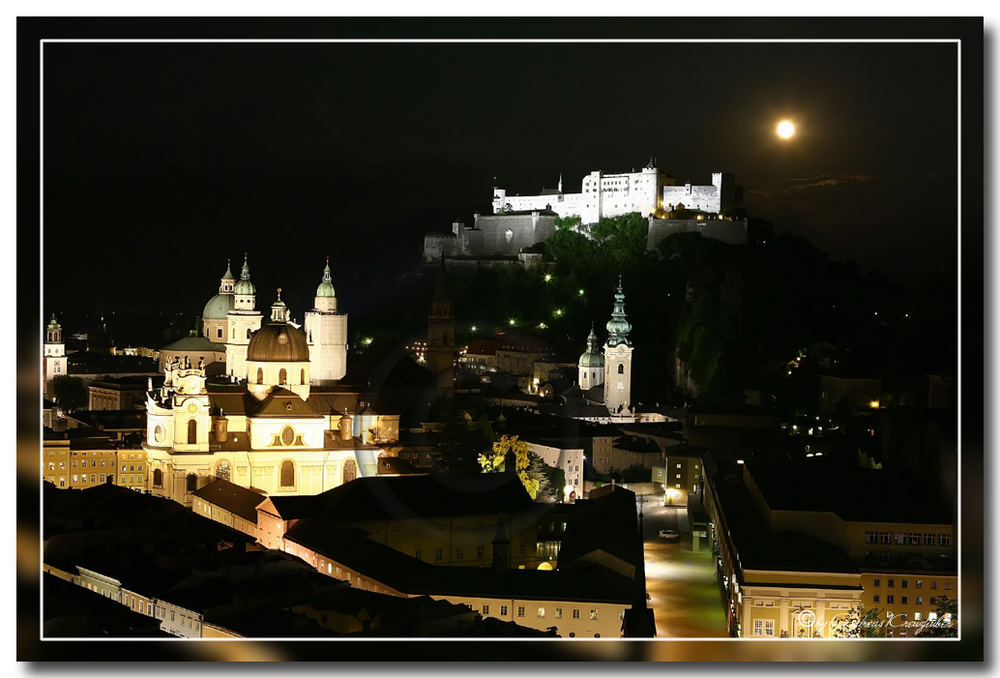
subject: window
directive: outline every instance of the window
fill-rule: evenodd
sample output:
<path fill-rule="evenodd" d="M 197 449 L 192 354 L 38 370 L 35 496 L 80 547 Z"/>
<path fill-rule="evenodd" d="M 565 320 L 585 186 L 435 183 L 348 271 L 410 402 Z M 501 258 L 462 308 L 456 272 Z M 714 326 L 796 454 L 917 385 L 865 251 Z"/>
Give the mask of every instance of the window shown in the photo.
<path fill-rule="evenodd" d="M 356 462 L 352 459 L 345 460 L 343 471 L 343 483 L 347 483 L 357 478 L 357 467 Z"/>
<path fill-rule="evenodd" d="M 953 588 L 953 582 L 945 582 L 944 589 L 947 590 L 952 590 Z"/>
<path fill-rule="evenodd" d="M 901 580 L 901 588 L 905 589 L 909 587 L 908 586 L 909 581 L 904 579 L 905 580 Z"/>
<path fill-rule="evenodd" d="M 196 420 L 192 419 L 188 421 L 187 430 L 188 444 L 197 444 L 197 424 Z"/>
<path fill-rule="evenodd" d="M 563 617 L 563 608 L 559 607 L 557 607 L 554 611 L 554 617 L 557 619 L 562 619 Z"/>
<path fill-rule="evenodd" d="M 621 363 L 619 363 L 618 368 L 618 374 L 624 374 L 624 365 Z"/>
<path fill-rule="evenodd" d="M 951 540 L 950 535 L 945 534 L 941 534 L 938 538 L 938 545 L 944 547 L 950 546 L 950 542 Z"/>
<path fill-rule="evenodd" d="M 578 608 L 574 608 L 572 612 L 572 618 L 575 619 L 580 619 L 580 611 Z"/>
<path fill-rule="evenodd" d="M 916 580 L 915 584 L 915 588 L 918 589 L 922 589 L 923 587 L 923 580 Z"/>
<path fill-rule="evenodd" d="M 932 581 L 931 584 L 930 588 L 933 590 L 937 590 L 938 588 L 938 582 L 936 581 Z"/>
<path fill-rule="evenodd" d="M 916 596 L 915 604 L 918 605 L 922 605 L 924 601 L 923 597 L 922 596 L 918 596 L 917 598 Z"/>
<path fill-rule="evenodd" d="M 459 561 L 463 560 L 464 556 L 464 552 L 463 548 L 459 547 L 457 549 L 456 547 L 455 558 L 458 562 Z"/>
<path fill-rule="evenodd" d="M 482 560 L 485 556 L 485 547 L 483 546 L 478 546 L 477 548 L 476 555 L 477 559 Z"/>
<path fill-rule="evenodd" d="M 519 546 L 519 554 L 521 555 L 525 555 L 526 551 L 526 544 L 522 543 Z"/>
<path fill-rule="evenodd" d="M 537 616 L 540 618 L 544 618 L 545 616 L 546 611 L 544 607 L 539 607 L 537 611 Z"/>
<path fill-rule="evenodd" d="M 488 616 L 489 614 L 489 609 L 490 611 L 489 605 L 483 605 L 482 608 L 482 615 L 484 616 Z"/>
<path fill-rule="evenodd" d="M 910 604 L 909 603 L 908 596 L 902 596 L 901 599 L 901 604 L 906 605 Z"/>
<path fill-rule="evenodd" d="M 281 465 L 280 478 L 280 483 L 282 487 L 293 487 L 295 484 L 295 470 L 294 463 L 290 460 L 284 460 Z"/>
<path fill-rule="evenodd" d="M 443 553 L 442 549 L 436 549 L 435 552 L 435 562 L 442 562 L 443 560 Z"/>
<path fill-rule="evenodd" d="M 917 621 L 921 621 L 922 619 L 922 613 L 920 612 L 915 612 L 914 615 L 914 620 Z"/>
<path fill-rule="evenodd" d="M 217 327 L 217 338 L 222 338 L 223 334 L 222 329 L 220 326 L 218 329 Z"/>
<path fill-rule="evenodd" d="M 306 382 L 305 372 L 304 368 L 300 370 L 300 384 L 305 384 Z"/>
<path fill-rule="evenodd" d="M 598 611 L 595 609 L 591 609 L 590 612 L 590 620 L 597 620 L 598 618 Z"/>
<path fill-rule="evenodd" d="M 280 435 L 280 439 L 283 445 L 288 446 L 292 445 L 295 440 L 295 434 L 294 429 L 290 426 L 285 426 L 281 431 Z"/>
<path fill-rule="evenodd" d="M 517 616 L 520 617 L 524 617 L 525 615 L 525 607 L 523 606 L 518 606 L 517 609 Z"/>
<path fill-rule="evenodd" d="M 153 473 L 153 483 L 154 487 L 162 487 L 162 478 L 163 474 L 161 469 L 155 469 Z"/>
<path fill-rule="evenodd" d="M 876 594 L 872 596 L 873 603 L 879 603 L 880 601 L 880 596 L 877 594 Z"/>
<path fill-rule="evenodd" d="M 894 595 L 887 595 L 886 599 L 886 603 L 889 604 L 894 604 Z"/>
<path fill-rule="evenodd" d="M 887 586 L 890 588 L 894 588 L 895 586 L 895 580 L 890 578 L 889 580 L 888 578 Z"/>
<path fill-rule="evenodd" d="M 415 559 L 423 561 L 422 560 L 422 550 L 419 549 L 415 551 L 414 555 Z"/>
<path fill-rule="evenodd" d="M 256 377 L 256 383 L 259 384 L 263 384 L 263 372 L 262 368 L 259 367 L 257 370 Z"/>
<path fill-rule="evenodd" d="M 279 371 L 279 384 L 283 385 L 287 384 L 287 372 L 285 368 L 281 368 Z"/>
<path fill-rule="evenodd" d="M 186 491 L 190 493 L 197 489 L 197 474 L 188 474 L 186 478 Z"/>
<path fill-rule="evenodd" d="M 508 606 L 506 605 L 501 605 L 501 610 L 500 612 L 501 616 L 506 616 L 508 613 Z"/>
<path fill-rule="evenodd" d="M 679 462 L 677 465 L 676 463 L 676 468 L 680 469 L 682 465 Z"/>

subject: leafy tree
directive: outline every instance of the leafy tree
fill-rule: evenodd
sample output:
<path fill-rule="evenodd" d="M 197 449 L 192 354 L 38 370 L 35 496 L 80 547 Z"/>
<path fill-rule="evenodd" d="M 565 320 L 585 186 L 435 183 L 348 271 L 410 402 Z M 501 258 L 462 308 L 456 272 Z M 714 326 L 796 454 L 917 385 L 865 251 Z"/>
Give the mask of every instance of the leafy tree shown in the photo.
<path fill-rule="evenodd" d="M 845 615 L 836 617 L 832 624 L 832 636 L 838 638 L 874 638 L 884 636 L 884 627 L 882 610 L 878 608 L 871 608 L 865 609 L 855 606 Z"/>
<path fill-rule="evenodd" d="M 89 400 L 89 391 L 81 378 L 67 375 L 54 377 L 52 386 L 55 402 L 65 411 L 71 411 L 87 407 Z"/>
<path fill-rule="evenodd" d="M 553 220 L 557 230 L 568 230 L 581 225 L 582 221 L 580 216 L 571 215 L 566 217 L 557 217 Z"/>
<path fill-rule="evenodd" d="M 516 436 L 503 435 L 487 450 L 478 456 L 479 464 L 484 472 L 506 471 L 506 462 L 509 454 L 513 454 L 515 466 L 514 470 L 532 499 L 536 498 L 541 487 L 541 479 L 531 471 L 532 457 L 527 444 Z"/>
<path fill-rule="evenodd" d="M 958 621 L 957 601 L 943 594 L 931 600 L 935 607 L 937 617 L 936 624 L 920 628 L 916 634 L 922 637 L 957 637 Z M 945 618 L 951 621 L 946 625 Z"/>

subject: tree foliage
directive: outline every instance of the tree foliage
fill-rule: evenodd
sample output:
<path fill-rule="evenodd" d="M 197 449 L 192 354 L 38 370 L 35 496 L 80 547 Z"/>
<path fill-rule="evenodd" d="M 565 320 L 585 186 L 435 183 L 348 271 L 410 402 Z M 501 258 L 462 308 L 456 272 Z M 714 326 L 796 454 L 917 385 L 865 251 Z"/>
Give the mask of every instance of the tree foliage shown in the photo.
<path fill-rule="evenodd" d="M 503 435 L 487 450 L 478 456 L 478 462 L 484 472 L 507 471 L 506 466 L 508 455 L 512 455 L 514 460 L 514 471 L 533 500 L 538 496 L 539 492 L 543 487 L 543 480 L 547 485 L 547 480 L 538 465 L 539 460 L 536 456 L 530 453 L 527 443 L 516 436 Z"/>
<path fill-rule="evenodd" d="M 89 391 L 82 378 L 66 375 L 53 378 L 52 388 L 55 401 L 64 411 L 71 411 L 87 407 L 89 400 Z"/>
<path fill-rule="evenodd" d="M 478 459 L 478 451 L 493 444 L 497 438 L 485 414 L 476 422 L 470 422 L 463 411 L 458 408 L 453 398 L 445 398 L 440 401 L 441 415 L 443 423 L 442 434 L 435 447 L 440 454 L 443 465 L 453 471 L 471 473 L 479 470 Z"/>

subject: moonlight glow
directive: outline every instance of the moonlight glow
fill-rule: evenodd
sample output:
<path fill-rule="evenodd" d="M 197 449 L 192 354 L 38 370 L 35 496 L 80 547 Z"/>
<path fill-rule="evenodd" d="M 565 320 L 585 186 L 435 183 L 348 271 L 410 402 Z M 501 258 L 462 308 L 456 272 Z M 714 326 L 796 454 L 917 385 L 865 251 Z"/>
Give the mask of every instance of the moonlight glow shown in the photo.
<path fill-rule="evenodd" d="M 783 139 L 790 139 L 795 133 L 795 126 L 791 121 L 783 120 L 778 125 L 776 130 L 779 137 Z"/>

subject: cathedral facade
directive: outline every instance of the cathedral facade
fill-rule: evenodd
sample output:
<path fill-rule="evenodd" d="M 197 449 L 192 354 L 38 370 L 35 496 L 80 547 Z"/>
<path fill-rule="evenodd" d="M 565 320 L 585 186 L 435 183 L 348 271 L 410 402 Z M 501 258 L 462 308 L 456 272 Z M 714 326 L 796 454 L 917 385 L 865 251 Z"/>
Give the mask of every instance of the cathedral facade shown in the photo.
<path fill-rule="evenodd" d="M 313 310 L 306 314 L 306 330 L 292 322 L 279 288 L 267 323 L 256 307 L 256 291 L 245 259 L 238 282 L 227 269 L 218 294 L 205 306 L 215 314 L 205 336 L 217 342 L 220 328 L 226 344 L 226 378 L 216 383 L 207 378 L 204 365 L 175 359 L 164 366 L 164 385 L 148 391 L 145 448 L 149 471 L 148 486 L 152 494 L 190 505 L 194 491 L 219 478 L 272 495 L 309 495 L 322 492 L 364 475 L 375 475 L 384 444 L 398 439 L 399 415 L 379 414 L 363 402 L 361 391 L 337 382 L 346 374 L 347 316 L 338 312 L 328 262 L 317 291 Z"/>

